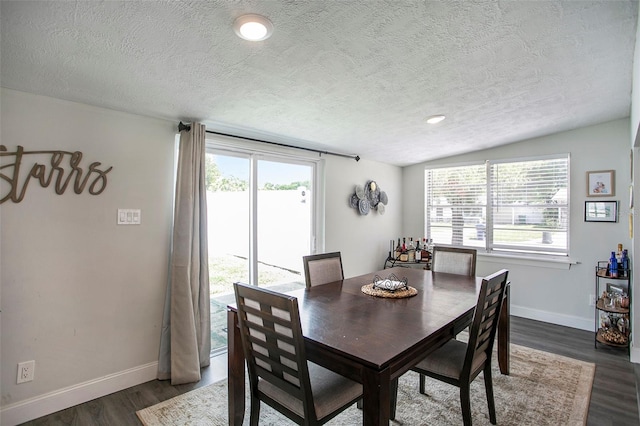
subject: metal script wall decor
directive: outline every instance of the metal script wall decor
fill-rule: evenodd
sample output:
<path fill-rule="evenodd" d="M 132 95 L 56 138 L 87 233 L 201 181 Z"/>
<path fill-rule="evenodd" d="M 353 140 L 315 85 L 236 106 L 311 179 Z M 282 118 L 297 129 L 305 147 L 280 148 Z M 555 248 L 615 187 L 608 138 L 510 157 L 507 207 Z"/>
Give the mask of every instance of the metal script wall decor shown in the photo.
<path fill-rule="evenodd" d="M 46 151 L 26 151 L 19 144 L 15 152 L 8 152 L 4 145 L 0 145 L 0 158 L 7 157 L 15 157 L 9 163 L 0 166 L 0 178 L 8 183 L 8 192 L 0 195 L 0 205 L 8 200 L 18 203 L 22 201 L 31 178 L 37 179 L 42 187 L 48 187 L 55 178 L 55 192 L 60 195 L 64 193 L 69 183 L 73 181 L 73 189 L 76 194 L 82 193 L 91 179 L 88 191 L 91 195 L 99 195 L 104 191 L 107 185 L 107 175 L 113 168 L 113 166 L 101 171 L 101 162 L 94 162 L 90 164 L 86 173 L 79 165 L 83 156 L 82 152 L 77 151 L 73 152 L 56 150 Z M 23 157 L 27 155 L 50 155 L 50 165 L 34 163 L 27 176 L 21 177 L 20 173 Z M 5 173 L 4 169 L 13 167 L 12 173 Z M 68 157 L 68 164 L 60 165 Z"/>

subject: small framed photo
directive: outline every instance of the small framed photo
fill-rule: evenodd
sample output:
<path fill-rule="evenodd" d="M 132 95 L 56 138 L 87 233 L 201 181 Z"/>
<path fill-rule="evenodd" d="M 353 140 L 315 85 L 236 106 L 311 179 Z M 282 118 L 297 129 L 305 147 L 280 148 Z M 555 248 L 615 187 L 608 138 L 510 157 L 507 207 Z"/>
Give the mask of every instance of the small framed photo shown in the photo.
<path fill-rule="evenodd" d="M 618 221 L 617 217 L 618 203 L 617 201 L 585 201 L 585 222 L 616 222 Z"/>
<path fill-rule="evenodd" d="M 587 196 L 591 197 L 604 196 L 615 196 L 615 170 L 605 170 L 603 171 L 587 171 Z"/>

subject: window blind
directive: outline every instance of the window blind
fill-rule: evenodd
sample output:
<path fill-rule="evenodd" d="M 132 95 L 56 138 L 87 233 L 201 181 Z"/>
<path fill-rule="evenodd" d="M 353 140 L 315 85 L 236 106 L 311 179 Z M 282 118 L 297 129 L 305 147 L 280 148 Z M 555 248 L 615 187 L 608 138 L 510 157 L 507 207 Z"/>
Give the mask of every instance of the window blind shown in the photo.
<path fill-rule="evenodd" d="M 426 235 L 436 244 L 476 247 L 490 252 L 494 251 L 557 255 L 568 255 L 569 215 L 569 155 L 519 160 L 486 161 L 485 163 L 425 170 L 426 187 Z"/>

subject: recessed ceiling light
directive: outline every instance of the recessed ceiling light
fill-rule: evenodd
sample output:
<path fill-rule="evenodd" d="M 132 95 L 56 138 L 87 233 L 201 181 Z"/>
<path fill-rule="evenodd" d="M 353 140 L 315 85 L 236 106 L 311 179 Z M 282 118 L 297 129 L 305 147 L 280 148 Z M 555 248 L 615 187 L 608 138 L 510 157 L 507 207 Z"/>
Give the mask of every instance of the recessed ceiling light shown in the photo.
<path fill-rule="evenodd" d="M 233 28 L 236 34 L 243 39 L 251 41 L 261 41 L 270 37 L 273 31 L 273 25 L 270 20 L 261 15 L 253 14 L 248 14 L 238 17 L 234 22 Z"/>
<path fill-rule="evenodd" d="M 444 120 L 446 116 L 442 115 L 434 115 L 429 117 L 428 117 L 426 121 L 429 124 L 436 124 Z"/>

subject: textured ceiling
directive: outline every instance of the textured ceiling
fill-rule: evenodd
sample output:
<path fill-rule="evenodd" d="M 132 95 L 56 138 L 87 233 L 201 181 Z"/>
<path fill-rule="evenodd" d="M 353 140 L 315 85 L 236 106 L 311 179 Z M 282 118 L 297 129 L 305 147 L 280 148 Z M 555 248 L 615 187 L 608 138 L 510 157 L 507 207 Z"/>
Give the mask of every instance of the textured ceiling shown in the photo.
<path fill-rule="evenodd" d="M 638 1 L 293 1 L 210 0 L 177 2 L 7 1 L 0 2 L 1 32 L 0 84 L 4 87 L 165 119 L 204 122 L 209 129 L 313 148 L 358 155 L 366 159 L 403 166 L 629 116 L 633 58 L 638 10 Z M 234 19 L 247 12 L 269 16 L 275 28 L 272 38 L 255 44 L 238 38 L 231 29 Z M 425 117 L 442 113 L 448 118 L 438 125 L 426 125 Z"/>

